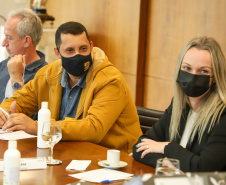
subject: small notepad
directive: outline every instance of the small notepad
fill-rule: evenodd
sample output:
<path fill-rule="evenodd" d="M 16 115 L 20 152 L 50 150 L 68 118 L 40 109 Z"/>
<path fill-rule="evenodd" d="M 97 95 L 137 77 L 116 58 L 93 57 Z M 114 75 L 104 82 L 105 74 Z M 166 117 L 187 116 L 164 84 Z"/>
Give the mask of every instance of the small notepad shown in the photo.
<path fill-rule="evenodd" d="M 86 170 L 86 168 L 90 165 L 91 161 L 92 160 L 72 160 L 70 164 L 66 167 L 66 170 L 71 170 L 82 171 Z"/>

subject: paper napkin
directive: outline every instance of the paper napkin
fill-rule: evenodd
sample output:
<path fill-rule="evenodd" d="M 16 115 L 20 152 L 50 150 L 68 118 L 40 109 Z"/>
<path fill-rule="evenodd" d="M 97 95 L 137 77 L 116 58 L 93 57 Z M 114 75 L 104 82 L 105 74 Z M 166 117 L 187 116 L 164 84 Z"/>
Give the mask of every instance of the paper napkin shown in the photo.
<path fill-rule="evenodd" d="M 66 170 L 71 170 L 82 171 L 86 170 L 86 169 L 89 165 L 91 162 L 91 160 L 72 160 L 70 164 L 66 167 Z"/>

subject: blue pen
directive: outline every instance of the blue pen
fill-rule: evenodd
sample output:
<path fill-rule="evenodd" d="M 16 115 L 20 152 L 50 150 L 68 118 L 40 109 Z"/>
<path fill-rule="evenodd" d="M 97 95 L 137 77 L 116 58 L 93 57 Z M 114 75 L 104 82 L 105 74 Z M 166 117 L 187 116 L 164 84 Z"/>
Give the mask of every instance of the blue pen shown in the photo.
<path fill-rule="evenodd" d="M 101 181 L 101 183 L 110 183 L 115 181 L 113 180 L 105 180 Z"/>

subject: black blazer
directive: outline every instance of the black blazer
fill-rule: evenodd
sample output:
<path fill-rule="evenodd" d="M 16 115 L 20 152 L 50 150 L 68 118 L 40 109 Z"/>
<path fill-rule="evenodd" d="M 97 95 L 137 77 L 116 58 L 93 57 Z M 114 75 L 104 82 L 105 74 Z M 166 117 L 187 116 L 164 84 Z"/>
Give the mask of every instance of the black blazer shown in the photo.
<path fill-rule="evenodd" d="M 190 109 L 188 105 L 183 112 L 180 123 L 179 136 L 172 142 L 167 145 L 164 150 L 164 154 L 154 153 L 150 153 L 146 155 L 142 160 L 141 157 L 141 152 L 136 152 L 136 143 L 133 147 L 133 155 L 134 159 L 148 165 L 155 167 L 157 159 L 166 157 L 171 158 L 175 158 L 180 160 L 180 167 L 182 171 L 186 172 L 209 171 L 226 171 L 226 110 L 224 110 L 220 118 L 220 122 L 216 124 L 213 128 L 209 134 L 208 131 L 208 125 L 203 135 L 201 142 L 199 143 L 197 134 L 192 142 L 188 141 L 185 149 L 179 145 L 185 126 L 187 118 Z M 161 119 L 150 129 L 143 135 L 139 139 L 137 143 L 141 142 L 141 138 L 147 138 L 152 139 L 156 141 L 169 141 L 169 129 L 172 111 L 172 103 L 165 112 Z"/>

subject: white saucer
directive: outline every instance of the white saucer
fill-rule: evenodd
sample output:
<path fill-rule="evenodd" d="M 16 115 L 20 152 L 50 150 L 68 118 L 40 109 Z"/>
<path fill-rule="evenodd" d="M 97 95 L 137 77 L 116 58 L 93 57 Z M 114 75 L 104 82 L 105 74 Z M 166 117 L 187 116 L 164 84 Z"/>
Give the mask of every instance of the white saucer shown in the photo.
<path fill-rule="evenodd" d="M 127 163 L 122 161 L 120 161 L 118 166 L 109 166 L 104 163 L 107 163 L 107 160 L 102 160 L 104 161 L 100 161 L 99 160 L 98 165 L 106 168 L 115 169 L 121 168 L 127 166 Z"/>

